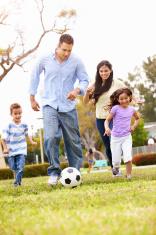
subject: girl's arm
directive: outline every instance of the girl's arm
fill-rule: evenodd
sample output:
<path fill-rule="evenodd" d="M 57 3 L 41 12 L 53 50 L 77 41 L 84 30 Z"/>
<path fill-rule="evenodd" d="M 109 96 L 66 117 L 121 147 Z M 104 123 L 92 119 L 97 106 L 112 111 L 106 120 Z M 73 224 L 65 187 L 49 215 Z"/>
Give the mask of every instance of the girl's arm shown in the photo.
<path fill-rule="evenodd" d="M 135 122 L 134 123 L 131 127 L 131 131 L 133 132 L 135 130 L 139 123 L 140 117 L 140 115 L 136 112 L 134 112 L 133 117 L 135 118 Z"/>
<path fill-rule="evenodd" d="M 106 135 L 110 136 L 111 135 L 111 131 L 109 127 L 109 124 L 113 117 L 113 115 L 111 112 L 107 117 L 105 121 L 105 125 L 104 123 L 105 127 L 105 131 L 104 135 Z"/>
<path fill-rule="evenodd" d="M 89 103 L 90 99 L 90 97 L 93 93 L 94 89 L 94 84 L 93 84 L 89 86 L 88 87 L 86 91 L 84 97 L 83 95 L 83 100 L 84 104 L 85 104 Z"/>

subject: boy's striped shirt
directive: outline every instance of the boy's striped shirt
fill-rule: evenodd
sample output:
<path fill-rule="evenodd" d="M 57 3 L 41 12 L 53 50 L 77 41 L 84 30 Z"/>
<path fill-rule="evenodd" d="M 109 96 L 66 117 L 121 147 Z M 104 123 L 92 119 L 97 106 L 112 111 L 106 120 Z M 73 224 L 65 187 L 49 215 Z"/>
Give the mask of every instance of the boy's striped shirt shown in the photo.
<path fill-rule="evenodd" d="M 3 130 L 2 139 L 4 139 L 8 147 L 9 151 L 9 156 L 13 156 L 21 154 L 26 155 L 27 153 L 27 147 L 26 136 L 28 136 L 28 125 L 23 123 L 17 124 L 13 123 L 9 123 L 5 129 Z"/>

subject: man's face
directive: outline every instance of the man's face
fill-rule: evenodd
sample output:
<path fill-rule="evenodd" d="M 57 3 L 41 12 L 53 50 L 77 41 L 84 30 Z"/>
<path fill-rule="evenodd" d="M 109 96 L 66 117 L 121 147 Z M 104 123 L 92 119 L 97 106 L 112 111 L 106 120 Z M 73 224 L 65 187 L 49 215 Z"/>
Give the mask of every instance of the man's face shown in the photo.
<path fill-rule="evenodd" d="M 70 55 L 72 50 L 73 44 L 68 44 L 64 42 L 63 43 L 58 45 L 58 47 L 56 51 L 56 53 L 58 57 L 61 61 L 67 60 Z"/>

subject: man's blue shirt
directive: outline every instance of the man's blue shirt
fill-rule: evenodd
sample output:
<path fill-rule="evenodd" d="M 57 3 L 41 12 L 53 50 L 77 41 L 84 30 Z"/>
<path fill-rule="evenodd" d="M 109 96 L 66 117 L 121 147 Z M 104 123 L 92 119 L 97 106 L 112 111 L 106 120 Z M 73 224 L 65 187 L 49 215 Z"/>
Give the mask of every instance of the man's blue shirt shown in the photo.
<path fill-rule="evenodd" d="M 55 54 L 49 54 L 49 55 L 42 57 L 38 62 L 34 68 L 32 72 L 31 78 L 30 89 L 29 88 L 30 95 L 36 95 L 40 79 L 40 74 L 44 71 L 44 86 L 42 100 L 42 106 L 48 105 L 61 112 L 67 112 L 73 110 L 75 107 L 76 101 L 72 101 L 67 98 L 67 94 L 73 90 L 75 82 L 78 80 L 78 84 L 77 87 L 80 88 L 80 95 L 84 95 L 84 93 L 89 83 L 89 79 L 84 66 L 80 59 L 75 56 L 76 55 L 71 54 L 68 59 L 61 63 L 55 58 Z"/>

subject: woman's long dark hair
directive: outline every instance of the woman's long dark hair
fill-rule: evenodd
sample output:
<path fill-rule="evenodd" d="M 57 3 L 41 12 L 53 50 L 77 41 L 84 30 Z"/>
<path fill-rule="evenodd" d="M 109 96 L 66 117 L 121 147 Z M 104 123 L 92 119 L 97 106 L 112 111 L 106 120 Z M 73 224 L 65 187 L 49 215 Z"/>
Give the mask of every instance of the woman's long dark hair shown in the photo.
<path fill-rule="evenodd" d="M 95 98 L 95 102 L 96 104 L 99 98 L 103 93 L 108 91 L 110 88 L 112 84 L 113 79 L 113 75 L 112 66 L 110 62 L 106 60 L 104 60 L 100 62 L 97 66 L 97 70 L 95 80 L 95 89 L 93 95 L 94 100 Z M 102 82 L 103 82 L 101 77 L 99 73 L 99 69 L 103 66 L 104 66 L 104 65 L 108 67 L 112 72 L 110 74 L 109 78 L 105 80 L 105 83 L 102 87 Z"/>

